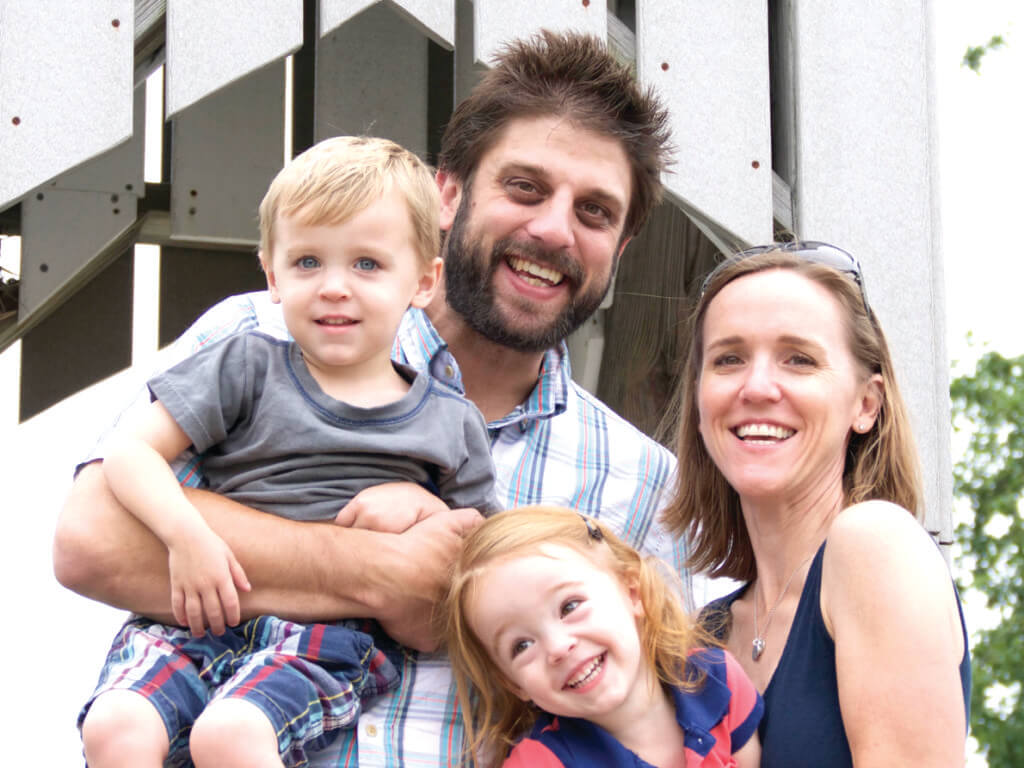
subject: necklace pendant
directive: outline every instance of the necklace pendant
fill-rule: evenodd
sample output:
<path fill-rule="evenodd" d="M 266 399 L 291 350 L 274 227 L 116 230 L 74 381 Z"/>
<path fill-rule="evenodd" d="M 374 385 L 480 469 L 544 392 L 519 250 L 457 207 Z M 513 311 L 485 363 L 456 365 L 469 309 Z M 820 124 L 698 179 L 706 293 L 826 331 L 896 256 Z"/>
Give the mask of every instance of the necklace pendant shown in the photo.
<path fill-rule="evenodd" d="M 765 642 L 763 638 L 756 636 L 752 642 L 752 661 L 758 661 L 765 649 Z"/>

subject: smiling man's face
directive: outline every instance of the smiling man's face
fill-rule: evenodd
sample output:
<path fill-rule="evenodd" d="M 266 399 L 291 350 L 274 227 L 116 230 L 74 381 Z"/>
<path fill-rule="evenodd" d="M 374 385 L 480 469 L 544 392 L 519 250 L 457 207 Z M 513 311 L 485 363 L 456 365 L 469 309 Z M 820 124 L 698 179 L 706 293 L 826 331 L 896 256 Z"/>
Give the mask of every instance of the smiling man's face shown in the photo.
<path fill-rule="evenodd" d="M 631 194 L 630 165 L 621 142 L 583 128 L 562 117 L 520 118 L 510 122 L 485 154 L 467 184 L 449 177 L 442 185 L 441 227 L 450 229 L 445 246 L 446 301 L 470 328 L 491 341 L 522 351 L 542 351 L 564 339 L 597 309 L 606 294 L 624 244 L 622 234 Z"/>

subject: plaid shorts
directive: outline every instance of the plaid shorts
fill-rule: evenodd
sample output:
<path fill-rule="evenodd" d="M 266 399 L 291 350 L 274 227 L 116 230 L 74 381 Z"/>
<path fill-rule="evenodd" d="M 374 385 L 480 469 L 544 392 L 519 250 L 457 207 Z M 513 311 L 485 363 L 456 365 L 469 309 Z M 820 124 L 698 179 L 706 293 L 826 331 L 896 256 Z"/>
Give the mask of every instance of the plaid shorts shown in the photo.
<path fill-rule="evenodd" d="M 221 637 L 210 633 L 195 639 L 188 630 L 160 624 L 139 616 L 128 621 L 115 637 L 96 688 L 77 719 L 80 728 L 94 699 L 108 690 L 129 690 L 141 693 L 157 709 L 167 728 L 171 748 L 165 765 L 189 765 L 188 736 L 191 726 L 208 703 L 225 698 L 240 698 L 252 702 L 269 718 L 277 734 L 280 756 L 290 766 L 306 763 L 305 749 L 317 750 L 329 744 L 340 729 L 353 726 L 361 709 L 361 699 L 382 693 L 397 686 L 400 675 L 389 659 L 374 646 L 374 638 L 354 627 L 370 628 L 367 622 L 350 621 L 333 624 L 299 624 L 271 616 L 261 616 L 229 629 Z"/>

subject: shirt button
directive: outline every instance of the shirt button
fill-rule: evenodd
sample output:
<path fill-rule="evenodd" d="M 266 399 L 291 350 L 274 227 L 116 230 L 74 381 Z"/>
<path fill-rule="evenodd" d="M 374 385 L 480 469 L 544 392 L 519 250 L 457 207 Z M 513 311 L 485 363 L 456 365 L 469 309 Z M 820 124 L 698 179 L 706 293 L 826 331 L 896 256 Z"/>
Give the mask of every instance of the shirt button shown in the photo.
<path fill-rule="evenodd" d="M 452 378 L 454 375 L 454 368 L 449 364 L 444 367 L 444 373 L 447 378 Z"/>
<path fill-rule="evenodd" d="M 378 728 L 374 725 L 371 724 L 366 727 L 366 733 L 368 737 L 375 738 L 378 733 Z"/>

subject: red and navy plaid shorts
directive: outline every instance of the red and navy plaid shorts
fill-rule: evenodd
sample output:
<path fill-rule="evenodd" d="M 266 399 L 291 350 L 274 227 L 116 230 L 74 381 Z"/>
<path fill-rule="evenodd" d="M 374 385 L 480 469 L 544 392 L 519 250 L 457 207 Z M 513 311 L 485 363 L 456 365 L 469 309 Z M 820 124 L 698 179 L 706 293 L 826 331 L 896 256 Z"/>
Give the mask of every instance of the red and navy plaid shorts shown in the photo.
<path fill-rule="evenodd" d="M 340 728 L 353 727 L 361 709 L 361 699 L 393 689 L 399 683 L 399 671 L 375 645 L 372 636 L 353 627 L 369 628 L 370 622 L 347 621 L 334 624 L 299 624 L 271 616 L 262 616 L 228 629 L 224 634 L 194 638 L 187 629 L 163 625 L 141 617 L 130 619 L 119 631 L 108 654 L 97 687 L 78 717 L 80 728 L 94 699 L 108 690 L 132 690 L 141 694 L 156 707 L 167 729 L 171 749 L 166 765 L 190 764 L 187 742 L 191 726 L 208 703 L 225 698 L 240 698 L 252 702 L 264 712 L 276 730 L 281 758 L 290 766 L 305 763 L 305 749 L 318 750 L 331 742 Z"/>

